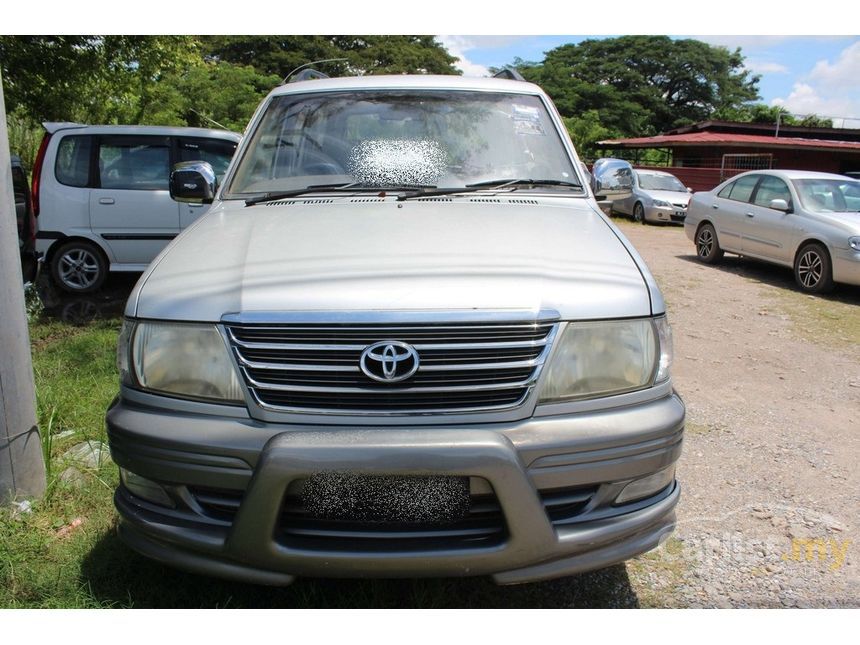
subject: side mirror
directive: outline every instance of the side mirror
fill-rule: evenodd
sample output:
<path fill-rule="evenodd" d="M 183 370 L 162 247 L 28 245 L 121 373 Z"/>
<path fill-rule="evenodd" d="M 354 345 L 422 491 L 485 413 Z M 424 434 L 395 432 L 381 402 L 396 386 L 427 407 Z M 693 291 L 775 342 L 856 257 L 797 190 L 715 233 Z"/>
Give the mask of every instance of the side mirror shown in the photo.
<path fill-rule="evenodd" d="M 787 213 L 791 211 L 787 201 L 784 199 L 773 199 L 769 204 L 769 208 Z"/>
<path fill-rule="evenodd" d="M 592 186 L 595 196 L 598 200 L 602 198 L 611 200 L 616 199 L 623 199 L 632 195 L 632 166 L 627 162 L 619 159 L 609 158 L 603 158 L 596 161 L 592 169 L 593 181 Z"/>
<path fill-rule="evenodd" d="M 693 193 L 693 189 L 691 187 L 687 187 L 686 190 L 687 192 L 691 194 Z"/>
<path fill-rule="evenodd" d="M 212 203 L 216 192 L 217 178 L 213 168 L 208 162 L 198 161 L 176 163 L 170 175 L 169 188 L 170 195 L 173 200 L 186 203 L 207 204 Z"/>

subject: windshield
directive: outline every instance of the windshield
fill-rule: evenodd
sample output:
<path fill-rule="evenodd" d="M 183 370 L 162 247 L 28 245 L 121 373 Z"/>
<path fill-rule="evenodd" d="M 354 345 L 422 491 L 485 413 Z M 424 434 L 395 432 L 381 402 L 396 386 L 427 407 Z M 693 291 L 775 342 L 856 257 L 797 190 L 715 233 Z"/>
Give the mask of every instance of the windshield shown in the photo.
<path fill-rule="evenodd" d="M 860 182 L 849 179 L 808 178 L 792 180 L 805 210 L 816 212 L 855 212 L 860 211 Z"/>
<path fill-rule="evenodd" d="M 658 190 L 678 192 L 686 192 L 686 188 L 677 178 L 672 175 L 665 174 L 650 174 L 638 172 L 637 175 L 640 187 L 646 190 Z"/>
<path fill-rule="evenodd" d="M 483 92 L 451 91 L 363 91 L 285 95 L 274 98 L 248 144 L 226 193 L 226 198 L 246 198 L 255 194 L 288 191 L 314 185 L 344 184 L 387 187 L 430 186 L 454 189 L 478 182 L 523 179 L 579 183 L 569 156 L 543 102 L 537 96 Z M 571 191 L 570 186 L 553 189 Z"/>

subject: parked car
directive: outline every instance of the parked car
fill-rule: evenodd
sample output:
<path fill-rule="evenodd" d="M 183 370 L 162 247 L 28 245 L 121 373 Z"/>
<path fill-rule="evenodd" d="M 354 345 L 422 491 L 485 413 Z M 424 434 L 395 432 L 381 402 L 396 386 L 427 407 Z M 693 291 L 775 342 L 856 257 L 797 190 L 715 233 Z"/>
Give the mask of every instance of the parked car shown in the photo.
<path fill-rule="evenodd" d="M 374 577 L 491 575 L 502 584 L 544 579 L 607 566 L 653 548 L 672 530 L 679 491 L 674 469 L 681 450 L 685 411 L 670 379 L 671 339 L 662 292 L 635 249 L 596 205 L 560 116 L 543 90 L 524 81 L 423 75 L 322 79 L 290 83 L 274 89 L 259 108 L 220 187 L 207 163 L 179 163 L 171 178 L 171 193 L 183 203 L 213 203 L 209 213 L 171 243 L 143 275 L 128 300 L 119 346 L 120 392 L 106 416 L 110 447 L 122 479 L 115 496 L 121 539 L 148 557 L 193 571 L 264 584 L 288 584 L 297 576 Z"/>
<path fill-rule="evenodd" d="M 635 221 L 645 224 L 649 222 L 684 223 L 690 198 L 690 190 L 675 176 L 667 172 L 651 170 L 632 170 L 632 193 L 627 196 L 613 200 L 611 212 L 632 216 Z"/>
<path fill-rule="evenodd" d="M 53 279 L 60 288 L 73 293 L 88 293 L 99 289 L 110 271 L 142 272 L 167 243 L 199 217 L 209 207 L 199 204 L 178 204 L 169 197 L 168 184 L 171 165 L 181 161 L 204 160 L 210 163 L 218 177 L 223 177 L 235 150 L 240 135 L 222 130 L 144 126 L 88 126 L 70 123 L 44 123 L 45 132 L 36 161 L 33 180 L 34 210 L 39 223 L 36 248 L 46 259 Z"/>
<path fill-rule="evenodd" d="M 797 170 L 770 170 L 743 173 L 707 192 L 694 193 L 684 227 L 688 238 L 695 243 L 699 259 L 707 263 L 717 263 L 726 251 L 794 268 L 796 283 L 804 292 L 819 293 L 831 290 L 836 282 L 860 286 L 860 182 L 841 175 Z"/>
<path fill-rule="evenodd" d="M 40 268 L 41 260 L 35 249 L 36 222 L 33 213 L 32 205 L 27 173 L 19 157 L 11 155 L 11 164 L 12 182 L 14 196 L 19 247 L 23 280 L 25 284 L 35 282 Z"/>

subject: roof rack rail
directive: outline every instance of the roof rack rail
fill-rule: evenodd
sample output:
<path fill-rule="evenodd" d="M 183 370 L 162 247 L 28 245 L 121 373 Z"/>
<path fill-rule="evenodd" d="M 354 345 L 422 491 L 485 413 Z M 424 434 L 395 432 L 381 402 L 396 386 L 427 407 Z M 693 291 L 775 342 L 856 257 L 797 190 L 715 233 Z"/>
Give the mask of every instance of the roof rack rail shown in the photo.
<path fill-rule="evenodd" d="M 314 69 L 306 69 L 313 65 L 320 63 L 333 62 L 348 61 L 348 58 L 333 58 L 313 61 L 302 65 L 294 69 L 282 80 L 281 85 L 289 83 L 310 80 L 329 78 L 329 76 Z"/>
<path fill-rule="evenodd" d="M 496 78 L 512 80 L 521 81 L 527 80 L 515 69 L 509 68 L 503 68 L 492 77 Z"/>

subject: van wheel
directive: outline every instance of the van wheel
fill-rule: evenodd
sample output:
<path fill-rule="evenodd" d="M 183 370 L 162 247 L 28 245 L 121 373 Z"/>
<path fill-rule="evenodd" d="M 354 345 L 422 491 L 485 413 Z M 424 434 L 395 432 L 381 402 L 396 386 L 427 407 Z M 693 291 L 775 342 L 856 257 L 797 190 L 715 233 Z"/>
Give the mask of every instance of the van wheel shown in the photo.
<path fill-rule="evenodd" d="M 797 254 L 795 261 L 794 270 L 796 281 L 801 290 L 807 293 L 825 293 L 831 291 L 834 287 L 830 257 L 826 249 L 821 244 L 812 242 L 803 246 Z"/>
<path fill-rule="evenodd" d="M 51 262 L 51 275 L 56 285 L 67 292 L 79 294 L 93 292 L 101 287 L 107 276 L 108 267 L 106 259 L 100 249 L 92 243 L 81 240 L 74 240 L 61 245 L 53 255 Z"/>

